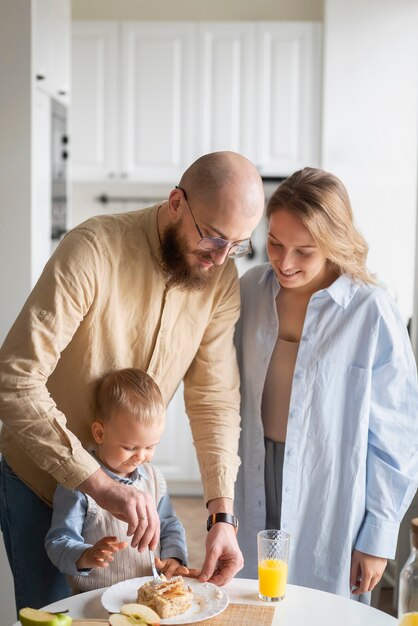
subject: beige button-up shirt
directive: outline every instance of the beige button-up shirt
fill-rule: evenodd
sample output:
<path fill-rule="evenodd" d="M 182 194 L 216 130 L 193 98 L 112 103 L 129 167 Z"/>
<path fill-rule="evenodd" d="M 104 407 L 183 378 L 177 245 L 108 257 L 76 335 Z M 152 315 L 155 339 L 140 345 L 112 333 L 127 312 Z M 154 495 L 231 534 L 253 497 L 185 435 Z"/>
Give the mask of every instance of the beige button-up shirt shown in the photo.
<path fill-rule="evenodd" d="M 57 481 L 72 490 L 100 467 L 87 451 L 92 444 L 91 427 L 95 411 L 95 395 L 97 380 L 106 372 L 115 368 L 136 367 L 146 371 L 157 381 L 167 404 L 183 378 L 185 387 L 185 400 L 200 467 L 206 501 L 218 497 L 233 497 L 234 483 L 239 463 L 237 452 L 239 433 L 239 380 L 233 343 L 234 326 L 239 314 L 239 286 L 234 262 L 230 260 L 214 270 L 214 280 L 201 292 L 190 292 L 167 286 L 160 268 L 160 246 L 157 228 L 157 205 L 146 210 L 92 218 L 69 232 L 51 257 L 0 350 L 0 416 L 3 426 L 0 436 L 0 450 L 18 476 L 43 499 L 50 504 Z"/>

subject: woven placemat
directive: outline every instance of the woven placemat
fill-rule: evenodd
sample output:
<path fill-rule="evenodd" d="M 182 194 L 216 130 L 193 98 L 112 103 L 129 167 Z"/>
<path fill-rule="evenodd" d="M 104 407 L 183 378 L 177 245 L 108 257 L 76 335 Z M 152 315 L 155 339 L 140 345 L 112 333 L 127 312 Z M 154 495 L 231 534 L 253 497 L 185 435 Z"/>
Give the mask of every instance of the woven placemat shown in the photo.
<path fill-rule="evenodd" d="M 273 606 L 231 604 L 220 614 L 212 618 L 199 622 L 204 626 L 271 626 L 274 617 L 275 607 Z"/>

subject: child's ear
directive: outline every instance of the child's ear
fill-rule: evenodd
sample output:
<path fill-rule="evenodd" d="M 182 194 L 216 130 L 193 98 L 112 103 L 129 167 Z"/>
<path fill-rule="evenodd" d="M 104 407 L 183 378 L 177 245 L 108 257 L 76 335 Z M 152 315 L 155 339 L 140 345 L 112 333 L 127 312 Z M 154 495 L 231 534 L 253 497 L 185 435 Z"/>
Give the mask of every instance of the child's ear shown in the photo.
<path fill-rule="evenodd" d="M 97 444 L 101 444 L 103 440 L 104 428 L 103 424 L 102 423 L 98 421 L 94 421 L 92 425 L 92 433 L 94 440 Z"/>

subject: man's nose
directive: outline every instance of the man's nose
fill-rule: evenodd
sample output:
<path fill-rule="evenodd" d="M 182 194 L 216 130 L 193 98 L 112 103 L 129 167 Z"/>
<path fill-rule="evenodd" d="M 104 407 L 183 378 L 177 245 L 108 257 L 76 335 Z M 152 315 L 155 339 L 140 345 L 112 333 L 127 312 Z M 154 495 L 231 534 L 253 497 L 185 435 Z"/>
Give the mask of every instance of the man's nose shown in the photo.
<path fill-rule="evenodd" d="M 227 258 L 230 247 L 228 246 L 224 246 L 224 247 L 217 250 L 211 251 L 210 255 L 211 255 L 212 260 L 215 265 L 222 265 L 225 261 L 226 257 Z"/>

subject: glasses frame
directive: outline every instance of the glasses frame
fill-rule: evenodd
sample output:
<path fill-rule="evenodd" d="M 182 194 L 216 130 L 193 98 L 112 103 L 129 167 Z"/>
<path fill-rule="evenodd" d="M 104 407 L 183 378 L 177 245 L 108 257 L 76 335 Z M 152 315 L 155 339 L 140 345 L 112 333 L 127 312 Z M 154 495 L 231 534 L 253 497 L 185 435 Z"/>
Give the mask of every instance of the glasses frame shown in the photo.
<path fill-rule="evenodd" d="M 203 235 L 203 234 L 195 218 L 188 199 L 185 189 L 180 186 L 176 185 L 176 189 L 180 190 L 183 194 L 193 220 L 196 229 L 199 235 L 200 239 L 197 244 L 199 247 L 207 252 L 215 252 L 229 246 L 228 256 L 239 258 L 253 253 L 253 247 L 251 238 L 238 241 L 230 241 L 221 237 L 212 237 Z M 248 241 L 249 245 L 249 249 L 242 253 L 236 253 L 231 249 L 235 246 L 239 246 Z M 205 241 L 212 242 L 213 244 L 221 242 L 224 245 L 218 245 L 210 250 L 203 245 L 200 244 Z"/>

